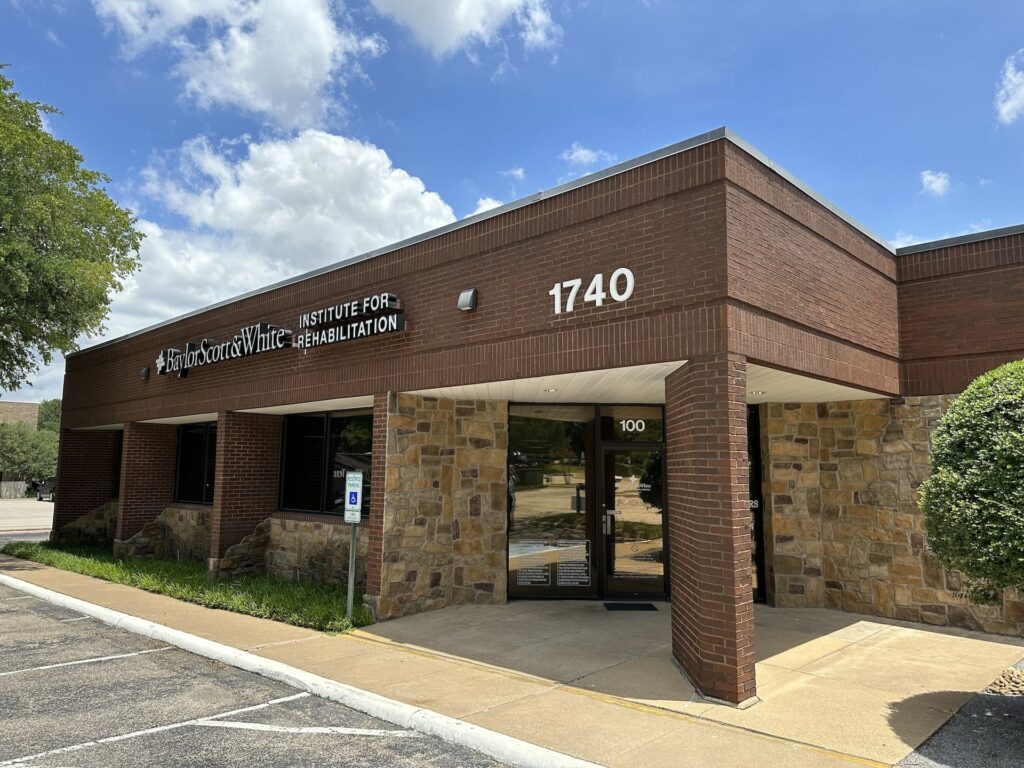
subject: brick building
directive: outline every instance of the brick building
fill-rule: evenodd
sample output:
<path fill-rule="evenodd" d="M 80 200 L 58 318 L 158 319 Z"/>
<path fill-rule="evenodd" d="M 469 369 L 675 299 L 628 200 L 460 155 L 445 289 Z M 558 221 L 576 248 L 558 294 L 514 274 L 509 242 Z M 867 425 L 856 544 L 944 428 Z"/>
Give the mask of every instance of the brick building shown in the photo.
<path fill-rule="evenodd" d="M 102 537 L 125 555 L 152 553 L 205 559 L 212 574 L 256 569 L 295 578 L 338 579 L 348 565 L 344 506 L 361 513 L 356 566 L 366 599 L 381 620 L 449 605 L 537 598 L 671 599 L 673 656 L 707 695 L 738 703 L 754 696 L 753 601 L 823 607 L 1012 634 L 1024 632 L 1024 596 L 1008 592 L 1000 606 L 971 606 L 926 549 L 914 492 L 928 471 L 930 432 L 948 403 L 973 377 L 1024 352 L 1024 226 L 895 250 L 722 128 L 544 193 L 74 354 L 67 359 L 55 536 Z"/>

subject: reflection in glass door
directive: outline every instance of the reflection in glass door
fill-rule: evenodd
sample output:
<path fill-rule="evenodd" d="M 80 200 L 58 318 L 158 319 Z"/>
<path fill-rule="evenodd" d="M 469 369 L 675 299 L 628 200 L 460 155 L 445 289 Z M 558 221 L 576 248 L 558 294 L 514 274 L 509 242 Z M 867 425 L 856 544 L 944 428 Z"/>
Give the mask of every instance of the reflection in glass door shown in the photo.
<path fill-rule="evenodd" d="M 665 569 L 662 464 L 662 452 L 658 450 L 605 450 L 603 471 L 604 483 L 603 511 L 601 523 L 604 543 L 604 592 L 612 596 L 651 596 L 665 594 Z"/>
<path fill-rule="evenodd" d="M 592 406 L 564 405 L 513 405 L 510 409 L 509 427 L 510 433 L 508 479 L 509 597 L 592 597 L 598 594 L 594 544 L 597 531 L 595 495 L 592 491 L 597 463 L 595 411 Z"/>

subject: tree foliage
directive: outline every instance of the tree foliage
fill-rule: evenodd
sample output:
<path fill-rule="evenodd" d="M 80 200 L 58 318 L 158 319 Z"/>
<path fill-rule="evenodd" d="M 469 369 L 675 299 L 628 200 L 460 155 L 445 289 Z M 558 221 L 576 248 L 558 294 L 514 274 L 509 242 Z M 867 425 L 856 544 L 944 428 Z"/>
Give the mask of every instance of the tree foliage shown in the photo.
<path fill-rule="evenodd" d="M 55 398 L 41 401 L 38 406 L 37 429 L 42 430 L 48 430 L 59 434 L 62 411 L 62 402 L 60 398 Z"/>
<path fill-rule="evenodd" d="M 922 502 L 929 545 L 945 566 L 962 572 L 969 580 L 968 587 L 971 597 L 982 602 L 996 602 L 1003 587 L 1024 587 L 1024 360 L 1006 364 L 978 378 L 954 401 L 936 429 L 932 454 L 932 474 L 922 486 Z"/>
<path fill-rule="evenodd" d="M 55 475 L 57 466 L 58 434 L 49 430 L 37 430 L 23 423 L 0 424 L 0 469 L 30 481 L 39 481 Z"/>
<path fill-rule="evenodd" d="M 102 331 L 112 292 L 122 289 L 122 281 L 137 268 L 141 236 L 135 229 L 136 219 L 129 210 L 119 207 L 102 188 L 110 179 L 101 173 L 84 168 L 82 154 L 68 142 L 56 138 L 44 129 L 43 115 L 58 113 L 54 107 L 21 98 L 0 66 L 0 388 L 15 389 L 43 364 L 48 364 L 55 353 L 75 350 L 77 337 Z"/>

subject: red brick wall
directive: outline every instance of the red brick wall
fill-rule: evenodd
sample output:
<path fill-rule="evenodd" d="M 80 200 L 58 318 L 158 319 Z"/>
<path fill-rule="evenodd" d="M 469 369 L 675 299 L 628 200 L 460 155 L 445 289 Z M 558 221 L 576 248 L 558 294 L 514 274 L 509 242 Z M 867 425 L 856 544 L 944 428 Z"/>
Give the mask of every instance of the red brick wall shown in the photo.
<path fill-rule="evenodd" d="M 899 275 L 900 336 L 902 351 L 901 375 L 904 395 L 958 394 L 974 378 L 1004 362 L 1024 358 L 1024 235 L 1018 234 L 898 257 Z"/>
<path fill-rule="evenodd" d="M 116 496 L 114 485 L 116 473 L 116 449 L 119 433 L 115 431 L 75 431 L 61 429 L 57 475 L 58 485 L 54 511 L 53 530 L 57 531 L 65 525 L 105 504 Z"/>
<path fill-rule="evenodd" d="M 124 434 L 119 509 L 116 539 L 125 540 L 137 533 L 144 525 L 154 519 L 173 499 L 176 463 L 177 427 L 172 425 L 145 424 L 129 422 L 125 424 Z"/>
<path fill-rule="evenodd" d="M 724 353 L 692 360 L 666 378 L 666 423 L 669 538 L 673 655 L 701 691 L 710 696 L 739 703 L 755 695 L 753 606 L 745 392 L 747 363 L 742 356 Z"/>
<path fill-rule="evenodd" d="M 750 360 L 893 394 L 898 392 L 898 357 L 896 264 L 892 253 L 830 212 L 806 194 L 732 144 L 726 149 L 730 349 L 745 354 Z"/>
<path fill-rule="evenodd" d="M 367 573 L 365 593 L 370 596 L 380 596 L 383 556 L 384 497 L 386 478 L 386 449 L 389 393 L 374 395 L 373 412 L 372 468 L 368 547 Z"/>
<path fill-rule="evenodd" d="M 261 522 L 272 515 L 278 507 L 282 428 L 282 417 L 275 415 L 230 412 L 219 414 L 217 425 L 214 495 L 211 523 L 210 558 L 221 558 L 228 548 L 239 542 Z"/>
<path fill-rule="evenodd" d="M 210 311 L 120 343 L 71 356 L 68 361 L 69 390 L 64 408 L 70 426 L 224 411 L 421 388 L 682 359 L 722 345 L 719 303 L 726 293 L 724 185 L 722 181 L 722 142 L 715 142 L 456 231 L 449 234 Z M 137 374 L 165 347 L 203 338 L 224 339 L 256 320 L 265 319 L 295 329 L 300 311 L 383 290 L 395 292 L 404 304 L 409 327 L 404 333 L 323 347 L 305 352 L 286 350 L 196 369 L 185 379 L 153 375 L 145 382 Z M 626 303 L 607 302 L 601 307 L 585 305 L 572 314 L 554 315 L 549 289 L 557 281 L 609 273 L 623 265 L 636 275 L 635 295 Z M 479 288 L 479 308 L 472 314 L 455 310 L 460 288 Z"/>

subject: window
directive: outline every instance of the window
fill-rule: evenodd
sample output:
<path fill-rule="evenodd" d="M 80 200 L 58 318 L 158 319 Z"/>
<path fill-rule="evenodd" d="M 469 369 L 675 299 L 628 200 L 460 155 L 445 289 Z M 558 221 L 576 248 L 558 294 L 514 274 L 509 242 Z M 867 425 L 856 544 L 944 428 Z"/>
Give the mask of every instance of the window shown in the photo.
<path fill-rule="evenodd" d="M 280 502 L 282 509 L 341 515 L 344 511 L 344 494 L 346 473 L 354 471 L 363 472 L 362 515 L 368 517 L 372 455 L 372 411 L 350 411 L 327 414 L 301 414 L 285 416 L 284 430 Z"/>
<path fill-rule="evenodd" d="M 175 492 L 175 501 L 211 505 L 213 501 L 216 448 L 216 422 L 207 424 L 190 424 L 180 426 L 178 432 L 177 465 Z"/>
<path fill-rule="evenodd" d="M 112 487 L 111 496 L 114 499 L 119 498 L 122 459 L 123 457 L 123 439 L 124 435 L 123 430 L 116 432 L 114 438 L 115 442 L 114 446 L 113 467 L 112 479 L 113 483 Z"/>

